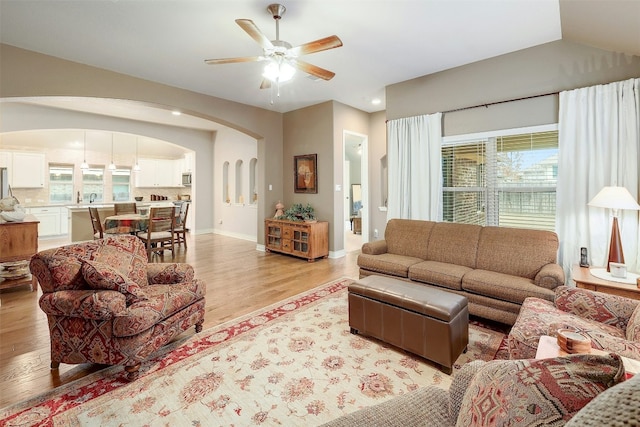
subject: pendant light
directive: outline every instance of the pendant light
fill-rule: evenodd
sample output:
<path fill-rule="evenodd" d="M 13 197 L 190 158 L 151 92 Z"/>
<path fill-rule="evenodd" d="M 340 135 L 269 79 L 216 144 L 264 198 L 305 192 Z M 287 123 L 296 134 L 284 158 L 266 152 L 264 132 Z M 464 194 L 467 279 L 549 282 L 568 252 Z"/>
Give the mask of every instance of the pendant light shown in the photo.
<path fill-rule="evenodd" d="M 112 172 L 116 170 L 116 166 L 113 159 L 114 147 L 114 137 L 112 132 L 111 145 L 111 162 L 108 168 Z"/>
<path fill-rule="evenodd" d="M 89 166 L 87 162 L 86 161 L 86 130 L 84 133 L 83 149 L 84 153 L 83 161 L 81 164 L 80 168 L 83 170 L 89 169 Z"/>
<path fill-rule="evenodd" d="M 137 172 L 141 170 L 141 169 L 138 163 L 138 138 L 136 138 L 136 149 L 135 160 L 135 164 L 133 168 L 133 170 Z"/>

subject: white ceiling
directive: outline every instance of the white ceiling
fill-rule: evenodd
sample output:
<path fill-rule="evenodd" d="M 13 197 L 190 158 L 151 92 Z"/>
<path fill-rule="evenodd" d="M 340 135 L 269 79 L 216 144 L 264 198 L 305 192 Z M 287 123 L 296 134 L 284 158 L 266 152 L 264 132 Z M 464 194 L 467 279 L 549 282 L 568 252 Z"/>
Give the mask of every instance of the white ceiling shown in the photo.
<path fill-rule="evenodd" d="M 206 65 L 204 59 L 261 55 L 262 49 L 233 21 L 238 18 L 252 19 L 268 38 L 275 39 L 275 22 L 265 8 L 273 0 L 223 0 L 213 1 L 191 0 L 169 1 L 97 0 L 1 0 L 0 5 L 0 39 L 3 43 L 185 89 L 268 109 L 284 112 L 330 100 L 335 100 L 368 112 L 384 110 L 384 86 L 559 39 L 562 35 L 558 0 L 297 0 L 283 1 L 287 9 L 280 23 L 280 37 L 294 46 L 334 34 L 340 37 L 345 46 L 305 56 L 303 60 L 335 72 L 336 76 L 330 81 L 313 81 L 300 72 L 291 83 L 281 85 L 281 95 L 272 106 L 270 90 L 260 90 L 262 63 Z M 375 97 L 382 98 L 382 104 L 375 106 L 370 102 Z"/>
<path fill-rule="evenodd" d="M 272 104 L 270 90 L 259 90 L 262 63 L 244 63 L 210 66 L 203 59 L 259 55 L 262 49 L 233 21 L 238 18 L 251 19 L 270 39 L 275 39 L 275 23 L 266 8 L 273 0 L 0 0 L 0 42 L 22 48 L 161 83 L 284 113 L 332 99 L 367 112 L 385 110 L 385 86 L 563 38 L 618 52 L 640 55 L 640 0 L 288 0 L 282 0 L 287 9 L 280 23 L 280 37 L 294 46 L 334 34 L 342 39 L 344 47 L 304 56 L 303 60 L 335 72 L 336 76 L 330 81 L 314 81 L 299 72 L 292 82 L 282 85 L 280 97 Z M 190 116 L 174 117 L 163 111 L 132 102 L 61 97 L 15 100 L 48 106 L 208 130 L 220 129 L 221 125 Z M 383 101 L 375 107 L 370 102 L 376 96 Z"/>

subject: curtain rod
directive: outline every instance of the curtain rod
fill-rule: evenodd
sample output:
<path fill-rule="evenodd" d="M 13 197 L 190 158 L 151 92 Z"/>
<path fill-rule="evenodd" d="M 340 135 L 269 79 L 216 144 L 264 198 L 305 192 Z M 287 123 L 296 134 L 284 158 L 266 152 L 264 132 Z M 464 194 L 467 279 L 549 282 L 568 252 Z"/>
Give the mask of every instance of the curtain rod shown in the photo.
<path fill-rule="evenodd" d="M 542 94 L 534 95 L 507 100 L 498 101 L 459 108 L 450 110 L 442 111 L 442 115 L 443 114 L 462 111 L 472 109 L 483 107 L 487 108 L 491 106 L 505 103 L 518 101 L 543 97 L 554 95 L 558 95 L 560 92 L 549 92 Z M 384 121 L 386 123 L 390 120 L 388 119 Z"/>
<path fill-rule="evenodd" d="M 553 95 L 558 95 L 560 92 L 551 92 L 542 94 L 535 95 L 513 99 L 493 102 L 471 106 L 448 110 L 442 112 L 443 114 L 461 111 L 483 107 L 487 108 L 491 106 L 511 102 L 524 100 L 531 99 Z"/>

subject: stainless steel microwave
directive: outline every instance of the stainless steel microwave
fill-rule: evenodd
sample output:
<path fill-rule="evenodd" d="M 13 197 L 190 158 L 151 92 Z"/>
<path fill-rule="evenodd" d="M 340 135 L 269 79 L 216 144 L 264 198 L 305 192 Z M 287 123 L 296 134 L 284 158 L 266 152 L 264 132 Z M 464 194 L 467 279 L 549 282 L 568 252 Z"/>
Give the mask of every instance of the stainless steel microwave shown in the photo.
<path fill-rule="evenodd" d="M 191 186 L 192 182 L 192 173 L 190 172 L 184 172 L 186 173 L 182 173 L 182 185 L 185 186 Z"/>

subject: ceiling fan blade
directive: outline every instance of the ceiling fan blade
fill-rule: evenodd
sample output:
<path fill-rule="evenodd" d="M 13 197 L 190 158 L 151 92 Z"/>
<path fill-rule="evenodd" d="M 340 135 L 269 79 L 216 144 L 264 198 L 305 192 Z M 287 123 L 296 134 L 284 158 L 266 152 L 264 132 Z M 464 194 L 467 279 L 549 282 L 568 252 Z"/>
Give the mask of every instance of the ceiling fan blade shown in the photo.
<path fill-rule="evenodd" d="M 273 49 L 273 45 L 270 40 L 266 37 L 252 21 L 247 19 L 236 19 L 235 22 L 251 37 L 264 49 Z"/>
<path fill-rule="evenodd" d="M 328 80 L 332 79 L 335 75 L 335 73 L 317 66 L 298 60 L 291 61 L 293 66 L 304 72 L 322 79 L 324 80 Z"/>
<path fill-rule="evenodd" d="M 340 47 L 343 45 L 342 41 L 335 35 L 327 37 L 303 44 L 289 49 L 289 52 L 295 56 L 299 56 L 335 48 Z"/>
<path fill-rule="evenodd" d="M 254 56 L 250 57 L 242 57 L 230 58 L 212 59 L 208 59 L 203 62 L 210 65 L 223 64 L 234 63 L 251 62 L 255 62 L 264 60 L 264 57 L 260 56 Z"/>
<path fill-rule="evenodd" d="M 260 89 L 269 89 L 271 86 L 271 81 L 265 78 L 264 80 L 263 78 L 261 85 L 260 84 Z"/>

